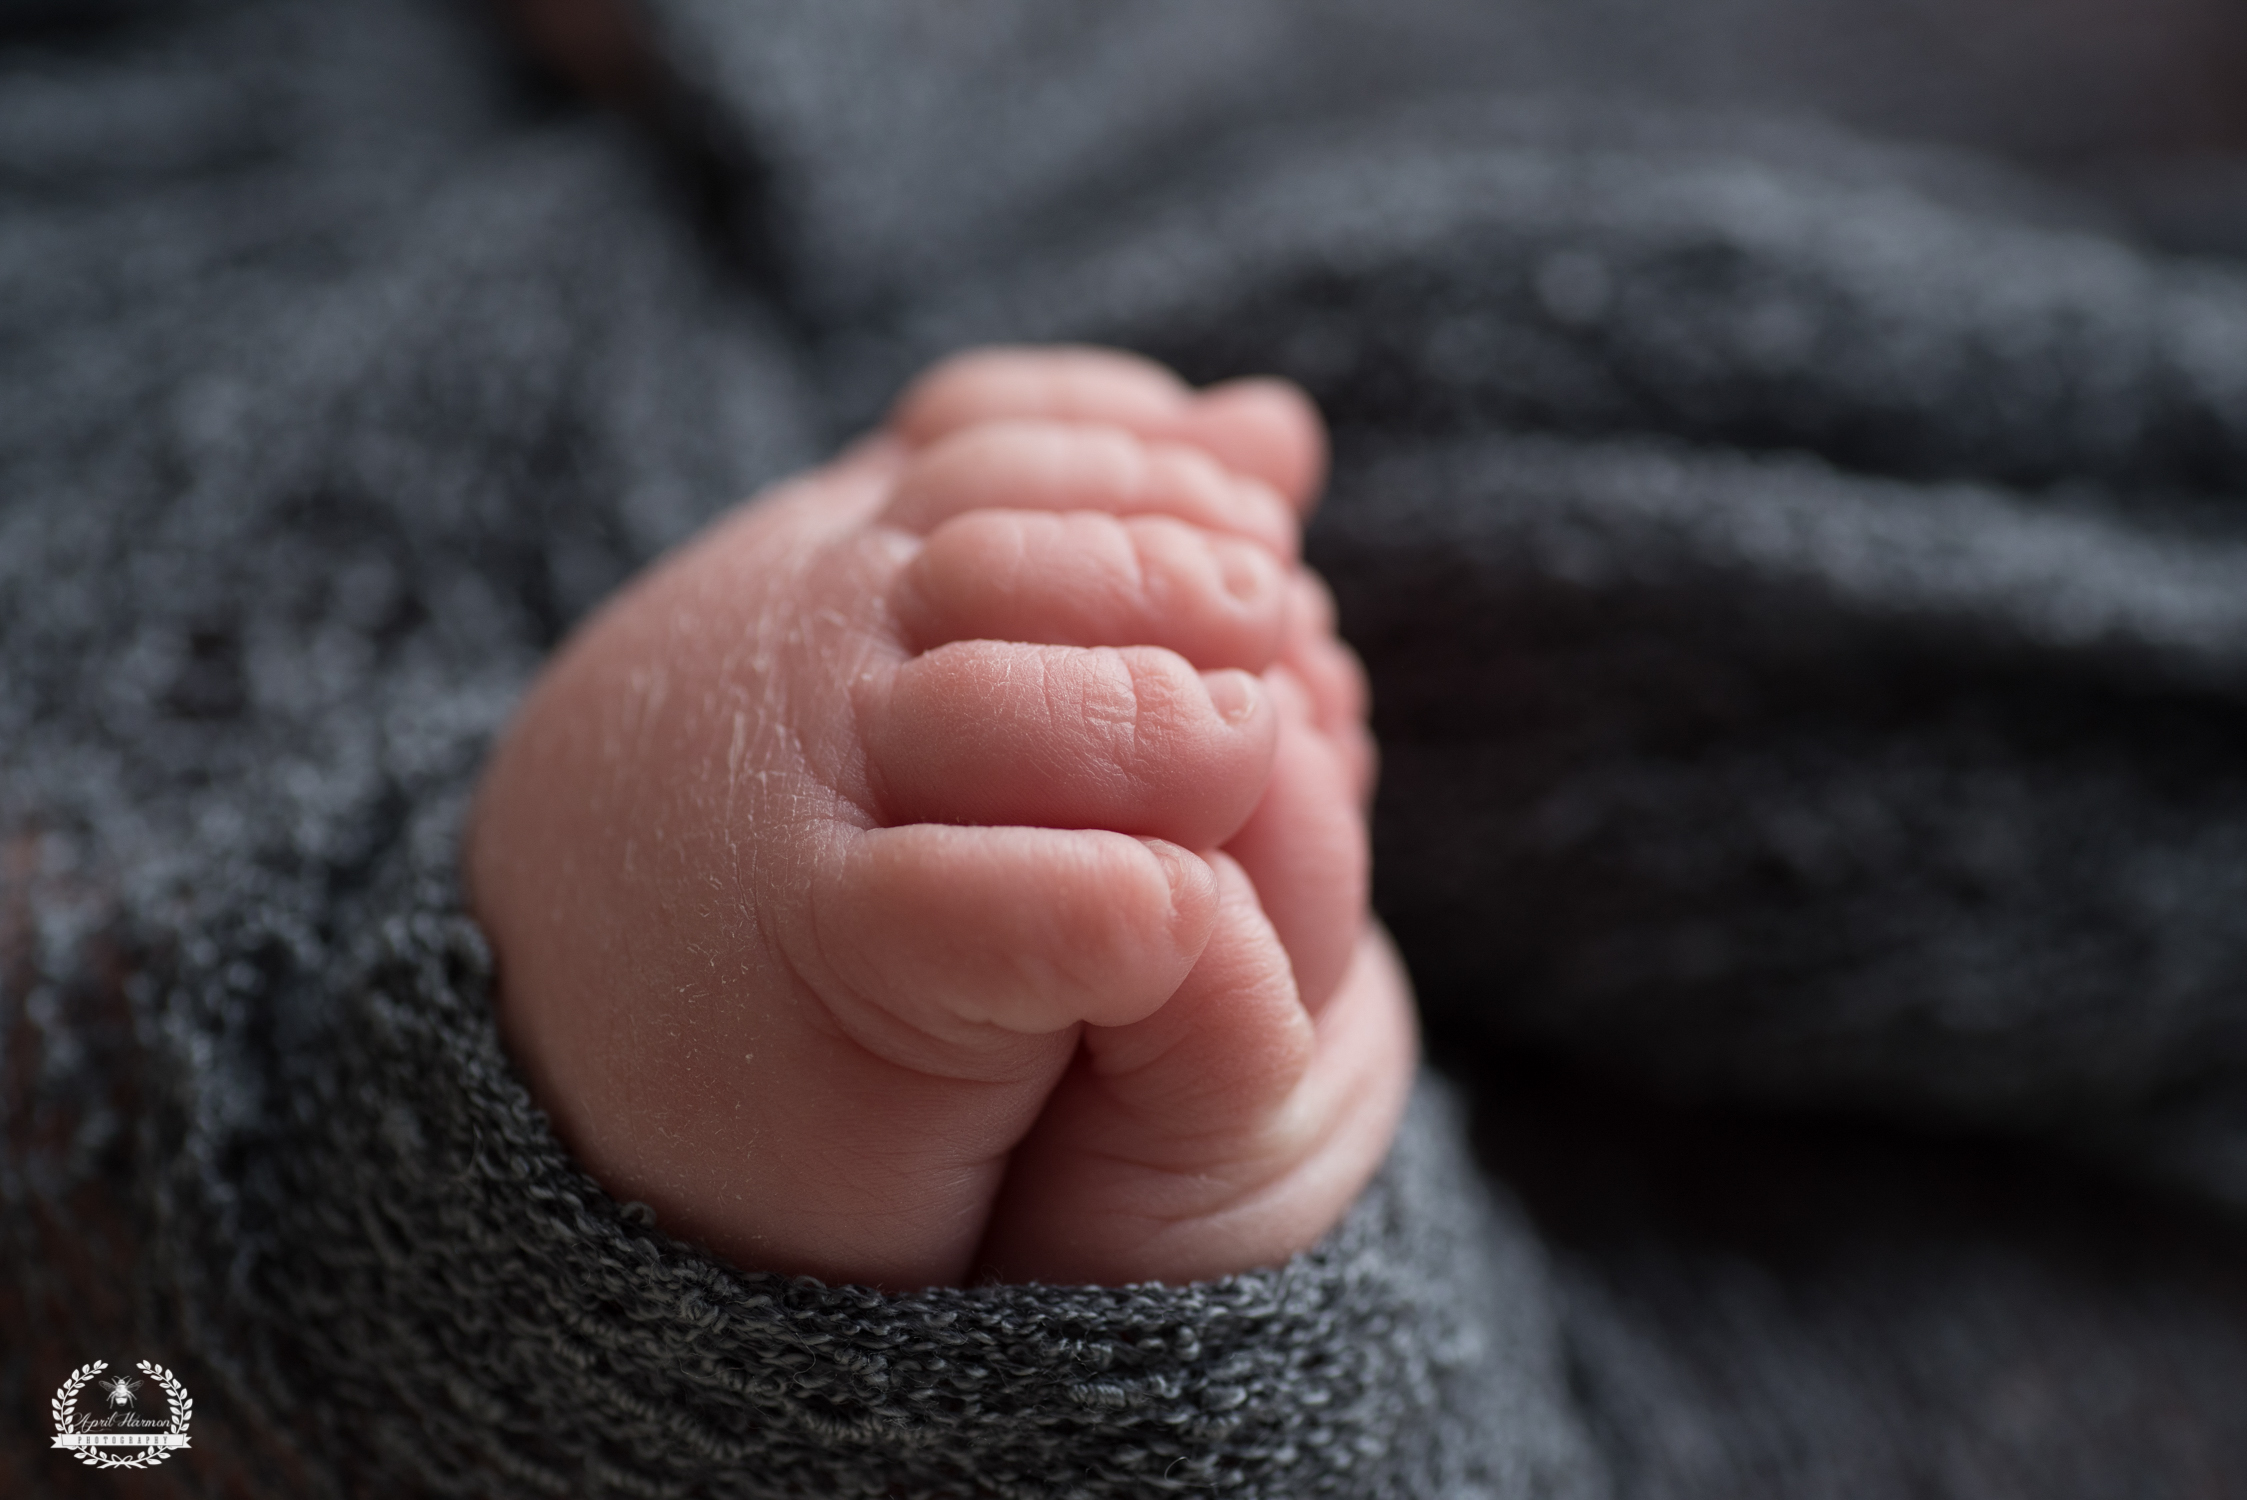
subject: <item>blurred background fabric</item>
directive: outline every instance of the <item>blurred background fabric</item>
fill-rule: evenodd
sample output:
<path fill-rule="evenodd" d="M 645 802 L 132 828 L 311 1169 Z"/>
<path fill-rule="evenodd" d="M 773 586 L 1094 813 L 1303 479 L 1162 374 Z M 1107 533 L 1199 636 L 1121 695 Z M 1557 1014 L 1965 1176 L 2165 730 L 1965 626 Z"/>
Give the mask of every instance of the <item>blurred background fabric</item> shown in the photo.
<path fill-rule="evenodd" d="M 1372 671 L 1384 765 L 1376 901 L 1412 962 L 1436 1062 L 1462 1084 L 1506 1239 L 1505 1296 L 1535 1303 L 1507 1387 L 1566 1438 L 1473 1468 L 1486 1493 L 1648 1497 L 2201 1496 L 2247 1489 L 2247 390 L 2247 13 L 2209 0 L 1561 0 L 871 4 L 647 0 L 637 118 L 583 104 L 481 11 L 447 3 L 4 0 L 0 34 L 0 1009 L 5 1235 L 9 1493 L 45 1493 L 43 1379 L 128 1336 L 225 1366 L 211 1465 L 152 1474 L 181 1493 L 343 1493 L 411 1446 L 411 1430 L 329 1454 L 303 1435 L 453 1401 L 437 1375 L 386 1375 L 297 1324 L 336 1289 L 431 1275 L 366 1228 L 348 1191 L 447 1205 L 403 1143 L 436 1131 L 368 975 L 414 970 L 447 1025 L 475 1024 L 450 845 L 483 748 L 544 653 L 593 602 L 712 513 L 859 430 L 926 360 L 973 341 L 1083 338 L 1145 350 L 1199 380 L 1274 371 L 1304 382 L 1335 424 L 1336 480 L 1309 544 Z M 445 1441 L 510 1454 L 539 1417 L 500 1351 Z M 484 1246 L 559 1177 L 496 1178 L 444 1233 Z M 534 1128 L 472 1089 L 459 1137 Z"/>

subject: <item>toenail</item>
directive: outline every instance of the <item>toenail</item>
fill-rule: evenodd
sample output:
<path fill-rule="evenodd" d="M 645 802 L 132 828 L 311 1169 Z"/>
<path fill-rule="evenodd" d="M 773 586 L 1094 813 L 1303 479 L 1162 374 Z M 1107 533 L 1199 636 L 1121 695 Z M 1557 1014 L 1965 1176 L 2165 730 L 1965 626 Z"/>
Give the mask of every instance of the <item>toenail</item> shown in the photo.
<path fill-rule="evenodd" d="M 1213 706 L 1229 724 L 1241 724 L 1254 714 L 1258 700 L 1258 688 L 1255 679 L 1243 671 L 1229 669 L 1203 674 L 1203 680 Z"/>
<path fill-rule="evenodd" d="M 1138 841 L 1159 859 L 1170 887 L 1173 910 L 1183 909 L 1201 892 L 1208 880 L 1208 868 L 1205 862 L 1181 846 L 1159 839 L 1143 837 Z"/>
<path fill-rule="evenodd" d="M 1223 588 L 1237 603 L 1256 604 L 1268 595 L 1273 570 L 1262 550 L 1253 545 L 1225 539 L 1212 542 Z"/>

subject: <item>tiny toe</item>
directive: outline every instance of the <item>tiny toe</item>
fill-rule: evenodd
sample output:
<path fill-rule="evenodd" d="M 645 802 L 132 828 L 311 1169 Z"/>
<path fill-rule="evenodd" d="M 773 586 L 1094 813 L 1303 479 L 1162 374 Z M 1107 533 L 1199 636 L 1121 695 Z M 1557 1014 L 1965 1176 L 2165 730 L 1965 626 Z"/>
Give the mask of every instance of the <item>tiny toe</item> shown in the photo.
<path fill-rule="evenodd" d="M 1051 513 L 983 510 L 955 517 L 939 526 L 897 580 L 892 604 L 917 650 L 970 638 L 1085 647 L 1147 645 L 1174 650 L 1201 669 L 1235 668 L 1261 673 L 1278 655 L 1290 603 L 1290 585 L 1279 563 L 1261 546 L 1156 515 L 1122 518 L 1095 512 Z"/>
<path fill-rule="evenodd" d="M 860 714 L 870 778 L 888 821 L 1110 829 L 1204 848 L 1221 844 L 1246 821 L 1262 794 L 1278 732 L 1277 714 L 1259 680 L 1241 671 L 1198 672 L 1175 652 L 1147 647 L 1089 649 L 964 640 L 928 652 L 864 686 Z"/>
<path fill-rule="evenodd" d="M 1369 714 L 1371 695 L 1365 671 L 1355 652 L 1337 635 L 1334 599 L 1323 580 L 1306 568 L 1296 568 L 1290 578 L 1290 609 L 1282 658 L 1309 691 L 1315 721 L 1321 729 L 1332 732 L 1363 723 Z"/>
<path fill-rule="evenodd" d="M 1366 918 L 1370 869 L 1369 839 L 1353 765 L 1329 738 L 1308 724 L 1285 716 L 1266 791 L 1251 819 L 1224 848 L 1248 873 L 1290 958 L 1303 1003 L 1315 1013 L 1324 1006 L 1349 966 Z"/>
<path fill-rule="evenodd" d="M 855 832 L 822 870 L 812 896 L 816 944 L 814 984 L 840 1023 L 864 1046 L 908 1067 L 969 1073 L 994 1056 L 1003 1063 L 1019 1050 L 1008 1039 L 1050 1035 L 1076 1024 L 1121 1025 L 1145 1018 L 1172 994 L 1197 962 L 1215 924 L 1219 892 L 1207 863 L 1176 845 L 1094 830 L 953 827 L 921 824 Z"/>
<path fill-rule="evenodd" d="M 1362 808 L 1370 805 L 1378 782 L 1379 748 L 1364 714 L 1363 670 L 1354 652 L 1330 639 L 1307 646 L 1297 644 L 1262 676 L 1285 720 L 1294 719 L 1322 740 L 1344 770 L 1349 798 Z"/>
<path fill-rule="evenodd" d="M 1167 429 L 1191 401 L 1191 391 L 1171 371 L 1153 361 L 1120 351 L 1078 346 L 1047 348 L 1004 346 L 969 351 L 945 360 L 914 383 L 894 406 L 888 426 L 907 442 L 925 445 L 972 426 L 1003 418 L 1101 422 L 1152 432 Z"/>
<path fill-rule="evenodd" d="M 1177 416 L 1173 435 L 1203 449 L 1232 470 L 1260 478 L 1287 499 L 1301 513 L 1309 513 L 1324 482 L 1329 458 L 1325 426 L 1310 398 L 1293 382 L 1272 378 L 1245 378 L 1210 387 Z"/>
<path fill-rule="evenodd" d="M 1309 511 L 1324 481 L 1329 456 L 1325 428 L 1313 401 L 1292 381 L 1268 377 L 1235 378 L 1196 393 L 1163 365 L 1134 354 L 1108 349 L 1064 345 L 1058 348 L 1000 347 L 974 350 L 949 358 L 916 381 L 894 406 L 887 427 L 907 444 L 926 445 L 979 424 L 1026 418 L 1119 426 L 1149 440 L 1172 440 L 1198 447 L 1229 468 L 1267 483 L 1300 513 Z"/>
<path fill-rule="evenodd" d="M 1008 420 L 991 422 L 951 435 L 925 450 L 902 471 L 883 518 L 886 523 L 923 536 L 955 516 L 975 510 L 1101 511 L 1116 515 L 1159 514 L 1257 542 L 1288 561 L 1296 557 L 1300 531 L 1292 508 L 1263 480 L 1231 474 L 1199 449 L 1176 443 L 1146 441 L 1119 427 L 1077 423 Z"/>

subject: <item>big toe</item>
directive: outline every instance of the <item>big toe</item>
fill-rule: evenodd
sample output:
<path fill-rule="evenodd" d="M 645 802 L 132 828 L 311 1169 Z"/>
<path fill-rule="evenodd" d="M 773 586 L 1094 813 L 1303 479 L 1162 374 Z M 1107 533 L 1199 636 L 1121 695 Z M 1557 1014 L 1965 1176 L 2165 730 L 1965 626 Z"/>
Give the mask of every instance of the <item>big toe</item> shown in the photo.
<path fill-rule="evenodd" d="M 1192 973 L 1167 1003 L 1142 1021 L 1115 1027 L 1088 1027 L 1078 1057 L 1011 1161 L 978 1258 L 982 1273 L 1005 1280 L 1115 1284 L 1143 1280 L 1192 1281 L 1279 1262 L 1311 1245 L 1338 1220 L 1384 1157 L 1412 1076 L 1415 1045 L 1408 989 L 1393 955 L 1375 933 L 1361 942 L 1360 960 L 1328 1006 L 1314 1019 L 1299 1002 L 1285 952 L 1242 869 L 1221 855 L 1210 861 L 1221 886 L 1215 930 Z"/>

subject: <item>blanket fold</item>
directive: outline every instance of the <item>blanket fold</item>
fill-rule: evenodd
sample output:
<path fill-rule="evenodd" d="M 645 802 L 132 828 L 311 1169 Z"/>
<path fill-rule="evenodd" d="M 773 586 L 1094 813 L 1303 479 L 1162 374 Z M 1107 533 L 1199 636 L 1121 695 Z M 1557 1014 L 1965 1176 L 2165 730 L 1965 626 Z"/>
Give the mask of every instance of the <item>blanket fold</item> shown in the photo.
<path fill-rule="evenodd" d="M 672 134 L 591 117 L 447 2 L 0 9 L 0 1329 L 0 1492 L 108 1493 L 46 1442 L 47 1393 L 85 1360 L 158 1358 L 196 1394 L 196 1445 L 142 1478 L 152 1493 L 1516 1497 L 2178 1494 L 2247 1473 L 2233 1395 L 2247 1377 L 2247 759 L 2247 271 L 2133 245 L 2105 206 L 1964 153 L 1866 144 L 1826 126 L 1597 94 L 1623 54 L 1600 43 L 1644 7 L 1189 3 L 814 7 L 644 0 Z M 1337 475 L 1309 545 L 1373 674 L 1385 754 L 1376 895 L 1415 969 L 1436 1059 L 1390 1163 L 1339 1231 L 1287 1267 L 1184 1289 L 973 1288 L 900 1297 L 731 1272 L 577 1171 L 507 1061 L 454 869 L 463 810 L 488 743 L 556 640 L 619 582 L 723 508 L 848 437 L 923 361 L 969 342 L 1120 342 L 1205 379 L 1272 371 L 1303 381 L 1335 424 Z"/>

